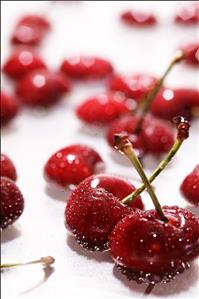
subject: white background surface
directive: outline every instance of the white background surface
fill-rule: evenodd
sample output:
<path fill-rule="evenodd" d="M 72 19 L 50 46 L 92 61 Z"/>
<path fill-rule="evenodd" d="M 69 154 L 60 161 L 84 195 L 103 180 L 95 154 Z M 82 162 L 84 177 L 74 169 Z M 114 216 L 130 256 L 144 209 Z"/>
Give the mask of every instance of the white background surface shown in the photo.
<path fill-rule="evenodd" d="M 146 286 L 140 286 L 133 282 L 129 282 L 114 271 L 114 265 L 107 253 L 94 254 L 85 251 L 78 246 L 72 237 L 69 237 L 64 226 L 64 213 L 66 197 L 63 192 L 46 188 L 46 183 L 43 177 L 43 166 L 50 155 L 61 147 L 74 143 L 80 142 L 93 146 L 103 156 L 107 166 L 107 172 L 122 175 L 131 178 L 135 185 L 139 185 L 139 180 L 135 172 L 122 157 L 116 162 L 116 157 L 106 143 L 101 134 L 95 131 L 90 132 L 75 118 L 74 107 L 87 96 L 104 90 L 104 83 L 97 83 L 76 84 L 69 96 L 64 97 L 61 103 L 47 111 L 36 111 L 24 109 L 8 128 L 2 130 L 2 152 L 7 153 L 15 163 L 18 174 L 18 179 L 17 183 L 24 195 L 26 204 L 24 212 L 20 219 L 11 227 L 2 232 L 2 262 L 26 261 L 48 255 L 55 256 L 54 272 L 44 281 L 43 272 L 39 266 L 35 266 L 13 269 L 2 274 L 2 298 L 35 298 L 39 299 L 52 298 L 85 298 L 89 299 L 102 298 L 142 298 Z M 24 13 L 44 12 L 52 23 L 52 31 L 38 49 L 51 69 L 56 69 L 60 64 L 64 56 L 78 54 L 90 54 L 103 56 L 111 60 L 118 71 L 125 73 L 132 73 L 139 71 L 160 75 L 166 67 L 175 49 L 179 44 L 196 40 L 198 33 L 196 28 L 177 26 L 172 22 L 176 7 L 184 3 L 170 1 L 137 3 L 133 1 L 98 2 L 64 3 L 51 4 L 43 1 L 2 1 L 2 63 L 7 58 L 12 49 L 9 43 L 9 38 L 16 20 Z M 179 192 L 179 185 L 184 177 L 191 171 L 198 161 L 199 144 L 198 135 L 199 124 L 195 121 L 191 128 L 191 137 L 184 145 L 174 161 L 157 180 L 154 184 L 162 204 L 176 204 L 187 207 L 187 203 L 183 199 Z M 189 270 L 168 285 L 157 285 L 149 298 L 197 298 L 199 293 L 198 281 L 199 277 L 197 261 Z M 137 29 L 129 28 L 119 22 L 118 15 L 124 8 L 137 6 L 142 10 L 148 9 L 157 14 L 159 21 L 159 26 L 148 29 Z M 176 67 L 167 80 L 168 86 L 189 87 L 196 87 L 198 78 L 195 69 L 182 65 Z M 144 161 L 149 174 L 158 162 L 148 158 Z M 1 84 L 5 90 L 13 90 L 13 84 L 4 77 Z M 146 193 L 142 195 L 147 208 L 150 207 L 150 201 Z M 196 207 L 191 210 L 198 214 Z"/>

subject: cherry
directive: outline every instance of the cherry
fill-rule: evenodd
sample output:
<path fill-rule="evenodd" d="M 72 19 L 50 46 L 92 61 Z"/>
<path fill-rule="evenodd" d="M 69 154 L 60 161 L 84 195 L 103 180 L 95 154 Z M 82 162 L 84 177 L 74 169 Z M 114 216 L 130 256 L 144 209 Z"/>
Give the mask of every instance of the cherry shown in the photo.
<path fill-rule="evenodd" d="M 19 105 L 15 97 L 12 96 L 2 91 L 1 92 L 1 125 L 5 125 L 11 121 L 17 114 L 19 109 Z"/>
<path fill-rule="evenodd" d="M 135 211 L 128 215 L 117 223 L 111 234 L 109 243 L 111 255 L 117 264 L 121 265 L 122 273 L 127 275 L 128 278 L 135 280 L 140 283 L 145 282 L 155 283 L 163 280 L 167 282 L 174 278 L 178 274 L 182 272 L 188 267 L 187 263 L 196 257 L 199 253 L 199 219 L 190 212 L 182 208 L 175 206 L 164 206 L 162 209 L 168 220 L 167 222 L 161 221 L 160 217 L 156 210 L 142 211 Z"/>
<path fill-rule="evenodd" d="M 143 96 L 147 94 L 155 85 L 157 83 L 157 79 L 153 76 L 146 74 L 135 74 L 131 76 L 123 76 L 115 74 L 110 79 L 108 88 L 113 91 L 118 91 L 123 92 L 126 96 L 135 100 L 141 100 Z"/>
<path fill-rule="evenodd" d="M 140 12 L 136 11 L 128 11 L 130 10 L 123 12 L 120 17 L 121 17 L 121 20 L 128 25 L 132 26 L 143 27 L 149 27 L 153 26 L 157 24 L 157 20 L 155 16 L 151 14 L 147 13 Z"/>
<path fill-rule="evenodd" d="M 14 79 L 18 79 L 25 75 L 31 71 L 38 69 L 42 69 L 47 67 L 46 66 L 45 64 L 39 56 L 32 50 L 27 48 L 26 49 L 22 48 L 24 49 L 19 49 L 17 50 L 8 58 L 3 67 L 3 72 L 10 77 Z"/>
<path fill-rule="evenodd" d="M 146 117 L 143 122 L 141 130 L 137 135 L 135 131 L 138 123 L 139 117 L 131 115 L 133 116 L 127 116 L 113 122 L 109 127 L 107 134 L 107 142 L 113 147 L 115 143 L 114 139 L 114 135 L 119 133 L 123 133 L 127 134 L 129 138 L 135 149 L 137 149 L 141 156 L 142 155 L 148 153 L 155 154 L 155 155 L 166 152 L 170 149 L 174 142 L 173 132 L 170 126 L 165 122 L 159 119 L 152 117 Z"/>
<path fill-rule="evenodd" d="M 77 56 L 75 57 L 71 57 L 67 59 L 64 60 L 60 68 L 60 70 L 68 76 L 74 79 L 78 79 L 82 80 L 89 79 L 101 79 L 106 77 L 106 76 L 111 74 L 113 70 L 113 67 L 110 62 L 104 59 L 98 57 L 90 56 Z"/>
<path fill-rule="evenodd" d="M 164 88 L 158 93 L 153 102 L 151 106 L 151 111 L 155 116 L 169 120 L 173 118 L 174 116 L 181 115 L 187 118 L 191 118 L 194 114 L 194 108 L 199 108 L 199 91 L 195 89 L 187 88 L 180 88 L 176 89 Z"/>
<path fill-rule="evenodd" d="M 17 177 L 17 174 L 16 169 L 13 163 L 10 158 L 6 155 L 5 154 L 1 154 L 1 160 L 0 158 L 1 166 L 0 164 L 1 170 L 1 176 L 7 177 L 14 181 L 16 181 Z"/>
<path fill-rule="evenodd" d="M 199 43 L 195 42 L 181 46 L 180 50 L 181 49 L 184 53 L 185 57 L 185 62 L 190 65 L 194 66 L 198 66 L 199 64 Z"/>
<path fill-rule="evenodd" d="M 112 94 L 110 93 L 102 93 L 92 97 L 91 97 L 86 100 L 81 104 L 78 106 L 76 112 L 78 117 L 83 121 L 89 124 L 105 125 L 118 118 L 122 115 L 133 110 L 134 107 L 136 106 L 134 101 L 128 100 L 127 101 L 123 94 L 117 93 Z"/>
<path fill-rule="evenodd" d="M 79 184 L 67 202 L 65 213 L 65 221 L 67 228 L 69 228 L 76 237 L 80 245 L 90 250 L 102 250 L 107 249 L 108 238 L 111 232 L 118 221 L 131 212 L 133 208 L 143 209 L 143 205 L 140 197 L 137 197 L 133 205 L 130 207 L 123 205 L 120 201 L 123 197 L 135 190 L 135 187 L 127 181 L 119 177 L 112 176 L 112 175 L 103 174 L 101 175 L 96 175 L 89 177 Z"/>
<path fill-rule="evenodd" d="M 52 181 L 60 185 L 65 187 L 72 184 L 73 185 L 79 184 L 81 181 L 95 173 L 104 165 L 102 158 L 100 156 L 95 150 L 88 146 L 78 144 L 74 144 L 61 149 L 51 156 L 47 162 L 44 169 L 44 173 L 47 178 Z"/>
<path fill-rule="evenodd" d="M 27 105 L 34 106 L 47 106 L 51 105 L 55 103 L 60 99 L 62 95 L 70 90 L 70 84 L 67 78 L 63 74 L 59 73 L 52 72 L 48 70 L 43 69 L 41 70 L 35 70 L 30 72 L 19 81 L 16 88 L 16 92 L 22 102 Z"/>
<path fill-rule="evenodd" d="M 37 45 L 41 42 L 41 41 L 46 33 L 50 30 L 50 24 L 43 16 L 37 15 L 26 15 L 20 19 L 16 25 L 13 34 L 11 38 L 11 42 L 14 44 Z"/>
<path fill-rule="evenodd" d="M 182 193 L 187 200 L 193 204 L 198 205 L 199 205 L 199 165 L 197 165 L 190 174 L 188 174 L 182 183 L 180 189 Z"/>
<path fill-rule="evenodd" d="M 189 6 L 183 7 L 181 7 L 178 11 L 175 17 L 175 22 L 179 24 L 185 25 L 189 25 L 198 24 L 199 22 L 199 7 L 198 3 L 191 3 L 187 5 Z"/>
<path fill-rule="evenodd" d="M 1 223 L 1 228 L 3 229 L 17 220 L 21 215 L 23 211 L 24 207 L 24 200 L 22 195 L 19 189 L 16 185 L 15 182 L 6 177 L 1 177 L 1 189 L 1 205 L 0 209 Z"/>

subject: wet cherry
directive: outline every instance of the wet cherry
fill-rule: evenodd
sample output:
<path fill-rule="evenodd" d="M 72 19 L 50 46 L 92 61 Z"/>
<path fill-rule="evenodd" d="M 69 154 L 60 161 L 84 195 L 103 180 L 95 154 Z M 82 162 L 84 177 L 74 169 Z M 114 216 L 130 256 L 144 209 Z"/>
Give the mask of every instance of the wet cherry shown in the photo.
<path fill-rule="evenodd" d="M 17 177 L 17 174 L 16 169 L 13 163 L 10 158 L 6 155 L 5 154 L 1 154 L 0 163 L 1 161 L 0 165 L 1 171 L 1 176 L 7 177 L 14 181 L 16 181 Z"/>
<path fill-rule="evenodd" d="M 197 165 L 190 174 L 187 175 L 183 181 L 181 185 L 180 189 L 185 198 L 190 202 L 195 205 L 199 205 L 199 165 Z"/>

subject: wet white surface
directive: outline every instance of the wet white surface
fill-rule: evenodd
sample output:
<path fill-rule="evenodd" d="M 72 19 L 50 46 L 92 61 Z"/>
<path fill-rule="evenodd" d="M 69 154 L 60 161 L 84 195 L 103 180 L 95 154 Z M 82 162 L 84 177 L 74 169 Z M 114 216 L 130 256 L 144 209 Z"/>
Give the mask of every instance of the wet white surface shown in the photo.
<path fill-rule="evenodd" d="M 39 266 L 24 267 L 7 271 L 2 274 L 2 298 L 34 298 L 38 299 L 53 298 L 106 298 L 142 298 L 146 286 L 140 286 L 133 282 L 129 282 L 115 271 L 113 262 L 107 253 L 90 253 L 85 251 L 77 245 L 73 238 L 69 236 L 64 226 L 64 213 L 66 197 L 64 193 L 46 187 L 46 183 L 43 177 L 43 165 L 53 152 L 66 145 L 79 142 L 94 146 L 104 158 L 107 166 L 107 172 L 122 175 L 131 178 L 136 186 L 140 182 L 135 172 L 124 158 L 117 155 L 109 148 L 101 133 L 96 131 L 89 132 L 88 128 L 84 128 L 75 116 L 74 109 L 79 102 L 84 100 L 86 96 L 94 94 L 105 89 L 103 82 L 75 85 L 70 95 L 64 97 L 62 102 L 48 111 L 36 111 L 24 109 L 8 128 L 2 131 L 2 152 L 7 153 L 15 163 L 18 174 L 18 179 L 17 183 L 24 195 L 26 204 L 24 212 L 20 219 L 11 227 L 3 231 L 1 248 L 2 262 L 23 261 L 36 259 L 42 256 L 51 255 L 55 257 L 54 269 L 44 280 L 44 274 Z M 125 73 L 131 73 L 139 71 L 160 75 L 167 65 L 176 47 L 181 43 L 196 40 L 198 33 L 195 27 L 183 27 L 173 24 L 173 17 L 175 9 L 181 3 L 169 1 L 155 2 L 145 1 L 141 3 L 120 1 L 68 3 L 51 3 L 40 1 L 2 1 L 2 62 L 8 56 L 12 49 L 9 43 L 9 37 L 16 20 L 24 13 L 41 12 L 46 13 L 52 24 L 52 31 L 46 38 L 38 50 L 51 68 L 56 69 L 60 64 L 64 56 L 78 54 L 88 54 L 99 55 L 111 60 L 118 71 Z M 190 139 L 183 146 L 176 158 L 154 184 L 162 204 L 177 204 L 187 208 L 187 204 L 179 193 L 179 185 L 186 174 L 190 172 L 199 160 L 198 154 L 199 150 L 199 124 L 196 120 L 191 127 Z M 169 285 L 157 285 L 149 298 L 198 298 L 198 284 L 199 274 L 197 260 L 193 266 Z M 137 29 L 129 28 L 120 23 L 118 15 L 124 8 L 137 6 L 144 11 L 150 9 L 158 15 L 159 25 L 151 29 Z M 176 67 L 167 81 L 168 86 L 196 87 L 198 78 L 195 69 L 182 65 Z M 146 169 L 149 174 L 158 162 L 148 157 L 146 161 Z M 2 85 L 5 90 L 12 90 L 13 84 L 3 77 Z M 145 192 L 143 199 L 147 207 L 152 207 L 148 196 Z M 199 214 L 197 208 L 191 208 L 195 213 Z"/>

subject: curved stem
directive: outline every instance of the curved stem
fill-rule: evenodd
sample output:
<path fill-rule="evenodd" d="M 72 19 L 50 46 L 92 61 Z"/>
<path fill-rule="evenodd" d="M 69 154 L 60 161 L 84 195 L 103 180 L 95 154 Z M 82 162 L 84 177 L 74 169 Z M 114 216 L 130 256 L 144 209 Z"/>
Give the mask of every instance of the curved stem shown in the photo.
<path fill-rule="evenodd" d="M 31 261 L 24 263 L 17 263 L 5 264 L 1 264 L 0 267 L 1 271 L 3 269 L 10 268 L 14 267 L 23 266 L 34 264 L 39 264 L 39 263 L 43 265 L 45 267 L 47 267 L 54 263 L 55 259 L 53 257 L 49 256 L 45 257 L 43 257 L 38 260 Z"/>

